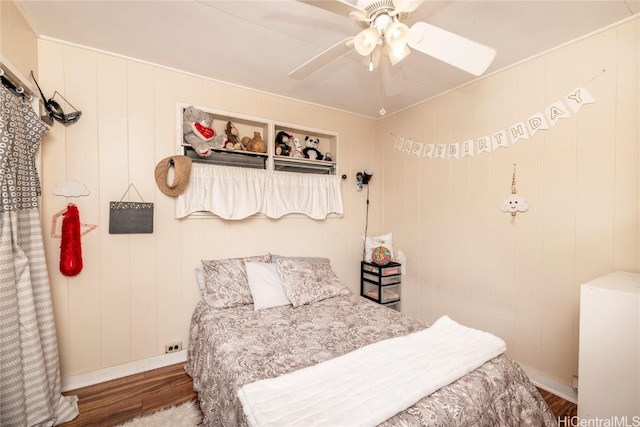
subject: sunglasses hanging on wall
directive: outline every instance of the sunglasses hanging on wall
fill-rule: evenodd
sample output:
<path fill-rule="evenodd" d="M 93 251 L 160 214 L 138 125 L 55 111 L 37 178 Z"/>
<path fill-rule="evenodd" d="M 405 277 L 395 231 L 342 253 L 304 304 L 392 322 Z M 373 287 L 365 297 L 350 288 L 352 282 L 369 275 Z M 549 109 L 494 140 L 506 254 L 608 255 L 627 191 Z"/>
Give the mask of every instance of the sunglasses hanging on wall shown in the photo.
<path fill-rule="evenodd" d="M 53 97 L 47 100 L 42 91 L 32 71 L 31 75 L 41 95 L 44 106 L 48 114 L 42 118 L 48 118 L 51 126 L 53 119 L 65 125 L 75 124 L 81 116 L 82 112 L 78 110 L 61 95 L 55 90 Z M 56 95 L 59 95 L 64 101 L 75 110 L 66 115 L 58 102 L 54 100 Z"/>

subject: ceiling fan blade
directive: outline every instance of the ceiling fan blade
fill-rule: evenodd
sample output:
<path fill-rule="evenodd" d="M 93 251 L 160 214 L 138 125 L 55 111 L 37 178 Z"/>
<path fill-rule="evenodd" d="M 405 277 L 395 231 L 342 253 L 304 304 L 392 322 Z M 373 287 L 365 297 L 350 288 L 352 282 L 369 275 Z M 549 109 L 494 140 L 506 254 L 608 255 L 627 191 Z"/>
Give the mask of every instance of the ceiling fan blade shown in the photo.
<path fill-rule="evenodd" d="M 337 14 L 357 20 L 367 20 L 367 14 L 365 10 L 343 0 L 297 0 L 299 1 Z"/>
<path fill-rule="evenodd" d="M 396 14 L 407 12 L 412 12 L 419 8 L 425 0 L 393 0 L 393 6 L 394 4 Z"/>
<path fill-rule="evenodd" d="M 486 46 L 438 27 L 433 26 L 424 22 L 418 22 L 411 27 L 411 36 L 408 44 L 411 48 L 433 57 L 456 67 L 474 75 L 478 76 L 484 73 L 494 59 L 496 53 L 495 49 Z"/>
<path fill-rule="evenodd" d="M 288 76 L 295 79 L 303 79 L 346 53 L 353 48 L 353 44 L 354 37 L 350 37 L 337 43 L 314 57 L 289 73 Z"/>

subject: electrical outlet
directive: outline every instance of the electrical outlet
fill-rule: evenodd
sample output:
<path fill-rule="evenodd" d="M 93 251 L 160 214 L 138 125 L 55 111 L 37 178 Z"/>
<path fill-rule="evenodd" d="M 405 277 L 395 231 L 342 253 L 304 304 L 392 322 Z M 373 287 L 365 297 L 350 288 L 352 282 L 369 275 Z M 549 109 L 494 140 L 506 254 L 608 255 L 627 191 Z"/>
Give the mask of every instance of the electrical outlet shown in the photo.
<path fill-rule="evenodd" d="M 182 349 L 182 345 L 181 341 L 174 341 L 176 342 L 172 342 L 165 344 L 165 353 L 171 353 L 179 351 Z"/>

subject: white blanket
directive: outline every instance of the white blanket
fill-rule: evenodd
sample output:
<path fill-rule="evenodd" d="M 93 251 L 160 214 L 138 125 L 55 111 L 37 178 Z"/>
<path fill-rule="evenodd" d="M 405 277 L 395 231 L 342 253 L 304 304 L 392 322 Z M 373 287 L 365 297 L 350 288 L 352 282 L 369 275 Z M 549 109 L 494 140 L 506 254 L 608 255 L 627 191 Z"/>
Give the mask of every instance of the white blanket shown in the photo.
<path fill-rule="evenodd" d="M 414 404 L 422 398 L 465 375 L 506 350 L 505 342 L 494 335 L 460 325 L 444 315 L 429 328 L 406 336 L 389 339 L 363 347 L 347 354 L 315 365 L 274 378 L 257 381 L 243 386 L 238 392 L 248 423 L 252 426 L 375 426 Z"/>

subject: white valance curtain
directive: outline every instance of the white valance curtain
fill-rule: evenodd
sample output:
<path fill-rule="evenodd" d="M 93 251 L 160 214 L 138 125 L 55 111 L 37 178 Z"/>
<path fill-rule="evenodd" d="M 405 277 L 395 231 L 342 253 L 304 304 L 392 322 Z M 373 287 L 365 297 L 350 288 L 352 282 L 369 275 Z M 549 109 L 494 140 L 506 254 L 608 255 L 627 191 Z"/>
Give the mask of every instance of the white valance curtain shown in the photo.
<path fill-rule="evenodd" d="M 279 218 L 287 214 L 296 213 L 304 214 L 314 219 L 323 219 L 332 214 L 343 215 L 343 207 L 339 176 L 283 172 L 267 170 L 203 164 L 193 162 L 189 184 L 183 193 L 177 197 L 176 217 L 181 218 L 196 212 L 207 211 L 226 219 L 243 219 L 255 214 L 263 214 L 271 218 Z"/>

